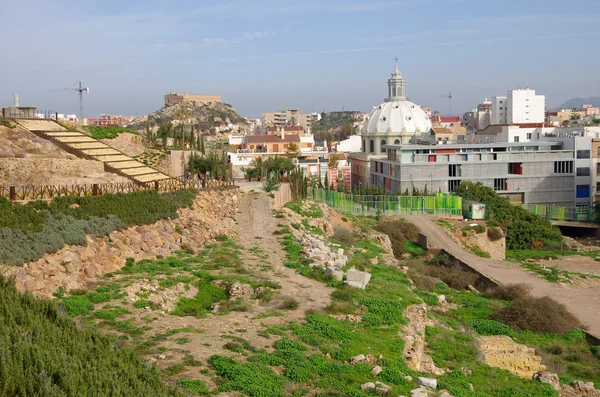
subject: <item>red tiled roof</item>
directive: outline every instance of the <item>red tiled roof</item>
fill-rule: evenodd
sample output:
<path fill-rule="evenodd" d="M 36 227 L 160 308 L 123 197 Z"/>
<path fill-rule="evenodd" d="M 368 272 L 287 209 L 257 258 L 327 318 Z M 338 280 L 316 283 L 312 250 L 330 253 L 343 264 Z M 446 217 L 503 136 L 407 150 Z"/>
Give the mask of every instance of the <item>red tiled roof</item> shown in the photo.
<path fill-rule="evenodd" d="M 461 121 L 461 120 L 460 116 L 441 116 L 440 118 L 442 123 L 457 123 Z M 433 124 L 434 122 L 435 124 L 436 120 L 435 116 L 431 116 L 430 119 Z"/>
<path fill-rule="evenodd" d="M 283 139 L 278 135 L 247 135 L 246 138 L 246 144 L 273 143 L 300 143 L 300 138 L 296 135 L 285 135 Z"/>
<path fill-rule="evenodd" d="M 283 127 L 269 127 L 267 128 L 268 132 L 273 132 L 280 131 L 281 128 L 285 129 L 284 130 L 284 132 L 288 132 L 303 131 L 303 127 L 301 126 L 287 126 Z"/>

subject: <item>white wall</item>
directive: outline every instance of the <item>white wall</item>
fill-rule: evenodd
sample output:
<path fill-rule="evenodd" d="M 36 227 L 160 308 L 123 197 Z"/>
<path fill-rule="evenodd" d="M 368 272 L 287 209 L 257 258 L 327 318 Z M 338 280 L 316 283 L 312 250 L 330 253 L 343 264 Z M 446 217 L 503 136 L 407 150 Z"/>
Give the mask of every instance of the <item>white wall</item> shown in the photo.
<path fill-rule="evenodd" d="M 535 94 L 535 90 L 525 89 L 520 89 L 516 90 L 511 90 L 507 92 L 507 106 L 508 104 L 507 119 L 507 123 L 540 123 L 544 122 L 545 116 L 545 96 Z"/>
<path fill-rule="evenodd" d="M 340 141 L 337 146 L 337 152 L 344 152 L 348 153 L 353 152 L 360 152 L 362 149 L 362 143 L 361 139 L 362 139 L 360 135 L 352 135 L 347 139 Z"/>
<path fill-rule="evenodd" d="M 502 124 L 507 123 L 507 96 L 496 96 L 492 98 L 492 124 Z"/>

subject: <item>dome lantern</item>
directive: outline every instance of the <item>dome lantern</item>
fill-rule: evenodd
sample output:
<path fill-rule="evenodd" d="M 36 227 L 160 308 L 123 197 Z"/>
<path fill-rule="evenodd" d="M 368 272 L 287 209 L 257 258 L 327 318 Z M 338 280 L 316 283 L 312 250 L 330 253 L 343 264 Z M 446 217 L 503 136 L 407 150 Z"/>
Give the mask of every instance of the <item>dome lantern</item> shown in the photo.
<path fill-rule="evenodd" d="M 398 58 L 395 58 L 395 69 L 388 81 L 388 97 L 385 102 L 389 102 L 401 100 L 406 100 L 405 91 L 405 81 L 402 76 L 398 68 Z"/>

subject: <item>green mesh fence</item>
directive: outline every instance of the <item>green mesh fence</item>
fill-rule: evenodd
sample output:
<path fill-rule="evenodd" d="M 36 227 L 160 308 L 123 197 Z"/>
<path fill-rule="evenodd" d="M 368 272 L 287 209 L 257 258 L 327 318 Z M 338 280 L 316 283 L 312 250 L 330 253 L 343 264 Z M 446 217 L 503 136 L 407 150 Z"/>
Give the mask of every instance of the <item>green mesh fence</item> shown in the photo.
<path fill-rule="evenodd" d="M 425 214 L 445 216 L 462 216 L 462 197 L 439 193 L 433 196 L 398 196 L 376 195 L 356 195 L 343 193 L 321 189 L 309 188 L 308 193 L 308 198 L 318 202 L 322 202 L 335 209 L 343 212 L 358 215 L 398 215 Z"/>
<path fill-rule="evenodd" d="M 594 212 L 593 208 L 579 208 L 567 207 L 553 206 L 534 204 L 522 204 L 521 206 L 527 210 L 535 214 L 546 218 L 552 221 L 577 222 L 590 223 L 594 222 Z"/>

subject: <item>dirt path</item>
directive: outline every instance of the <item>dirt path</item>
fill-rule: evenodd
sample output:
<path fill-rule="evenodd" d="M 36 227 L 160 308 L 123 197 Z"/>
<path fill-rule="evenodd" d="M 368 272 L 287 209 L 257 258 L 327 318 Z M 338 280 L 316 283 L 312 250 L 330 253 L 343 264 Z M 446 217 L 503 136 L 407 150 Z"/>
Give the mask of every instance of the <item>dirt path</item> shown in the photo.
<path fill-rule="evenodd" d="M 331 289 L 316 280 L 309 279 L 284 266 L 285 256 L 281 243 L 274 233 L 277 229 L 278 219 L 274 217 L 271 198 L 264 192 L 251 192 L 243 195 L 240 200 L 238 213 L 234 222 L 229 219 L 224 220 L 229 230 L 239 236 L 233 239 L 240 245 L 242 264 L 248 275 L 275 282 L 282 287 L 276 291 L 272 301 L 260 304 L 255 300 L 248 300 L 255 303 L 246 312 L 232 311 L 223 315 L 212 315 L 206 318 L 182 317 L 166 315 L 153 323 L 154 332 L 158 333 L 177 328 L 191 327 L 199 329 L 201 333 L 181 333 L 177 335 L 189 338 L 189 342 L 180 347 L 172 337 L 160 344 L 167 349 L 165 361 L 158 361 L 161 368 L 177 363 L 186 355 L 190 355 L 205 365 L 210 357 L 215 354 L 230 356 L 234 354 L 223 346 L 231 341 L 231 336 L 242 338 L 251 343 L 255 348 L 270 350 L 276 336 L 266 336 L 263 332 L 266 327 L 286 324 L 292 320 L 298 321 L 304 318 L 307 310 L 323 310 L 331 301 Z M 201 379 L 212 385 L 212 380 L 199 372 L 199 367 L 187 367 L 182 376 Z M 295 299 L 298 303 L 297 309 L 287 310 L 280 306 L 285 299 Z M 278 313 L 274 316 L 268 316 L 269 313 Z"/>
<path fill-rule="evenodd" d="M 517 283 L 523 283 L 530 284 L 532 288 L 531 294 L 538 297 L 549 296 L 562 303 L 584 324 L 589 326 L 589 333 L 600 338 L 600 318 L 597 314 L 600 307 L 600 292 L 594 284 L 586 288 L 582 286 L 576 287 L 562 283 L 551 283 L 521 268 L 517 263 L 506 261 L 500 261 L 482 258 L 466 250 L 445 233 L 435 222 L 435 218 L 418 215 L 405 216 L 405 218 L 417 225 L 421 232 L 428 236 L 430 246 L 445 250 L 483 274 L 504 284 Z"/>
<path fill-rule="evenodd" d="M 306 310 L 321 310 L 331 303 L 330 295 L 332 290 L 318 281 L 307 278 L 284 266 L 285 258 L 285 253 L 282 248 L 282 244 L 274 233 L 277 228 L 278 219 L 274 217 L 272 200 L 265 192 L 245 194 L 240 203 L 240 213 L 237 218 L 239 238 L 238 242 L 242 247 L 244 264 L 251 272 L 262 273 L 267 277 L 278 282 L 281 286 L 280 294 L 282 298 L 292 298 L 298 300 L 299 306 L 297 310 L 291 311 L 286 315 L 287 319 L 299 319 L 304 318 Z M 272 266 L 272 270 L 265 271 L 260 267 L 265 261 L 247 254 L 254 247 L 258 247 L 269 257 L 265 260 Z"/>

